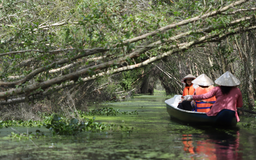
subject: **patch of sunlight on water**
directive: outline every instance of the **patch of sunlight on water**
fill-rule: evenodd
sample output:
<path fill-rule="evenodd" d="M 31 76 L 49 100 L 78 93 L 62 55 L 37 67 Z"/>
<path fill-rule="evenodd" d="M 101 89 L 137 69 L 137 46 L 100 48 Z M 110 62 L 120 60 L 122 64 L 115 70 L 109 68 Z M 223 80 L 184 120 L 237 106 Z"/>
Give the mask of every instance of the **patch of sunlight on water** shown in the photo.
<path fill-rule="evenodd" d="M 121 111 L 138 111 L 138 115 L 125 115 L 119 114 L 116 116 L 95 116 L 96 121 L 103 123 L 112 123 L 131 127 L 135 128 L 131 132 L 123 131 L 86 132 L 75 136 L 48 136 L 44 138 L 29 140 L 11 140 L 3 137 L 12 130 L 8 129 L 0 129 L 1 136 L 0 145 L 1 149 L 0 156 L 1 159 L 78 159 L 104 160 L 111 159 L 119 160 L 168 159 L 182 160 L 193 159 L 203 160 L 208 159 L 255 159 L 256 140 L 255 131 L 249 131 L 243 127 L 239 130 L 229 130 L 210 128 L 198 128 L 171 121 L 167 112 L 164 100 L 171 97 L 166 95 L 163 91 L 155 91 L 155 95 L 138 95 L 124 102 L 108 103 L 103 104 L 102 107 L 112 107 Z M 26 132 L 27 128 L 14 128 L 21 132 Z M 49 134 L 48 130 L 41 128 L 41 131 Z M 29 131 L 33 131 L 37 128 L 29 128 Z"/>

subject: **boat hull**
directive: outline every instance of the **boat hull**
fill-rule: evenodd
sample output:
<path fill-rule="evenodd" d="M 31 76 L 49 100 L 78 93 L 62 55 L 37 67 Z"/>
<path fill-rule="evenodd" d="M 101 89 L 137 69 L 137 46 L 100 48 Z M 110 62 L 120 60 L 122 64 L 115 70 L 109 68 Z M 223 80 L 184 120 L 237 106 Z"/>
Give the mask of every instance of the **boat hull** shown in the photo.
<path fill-rule="evenodd" d="M 170 99 L 165 101 L 167 107 L 167 111 L 172 119 L 175 119 L 180 121 L 184 123 L 187 123 L 193 125 L 206 125 L 225 126 L 232 127 L 236 126 L 237 121 L 235 116 L 235 112 L 234 111 L 225 109 L 223 110 L 215 116 L 207 116 L 206 113 L 200 112 L 191 111 L 187 111 L 182 109 L 177 108 L 178 104 L 178 101 L 179 103 L 181 99 L 181 95 L 175 95 L 174 97 Z"/>

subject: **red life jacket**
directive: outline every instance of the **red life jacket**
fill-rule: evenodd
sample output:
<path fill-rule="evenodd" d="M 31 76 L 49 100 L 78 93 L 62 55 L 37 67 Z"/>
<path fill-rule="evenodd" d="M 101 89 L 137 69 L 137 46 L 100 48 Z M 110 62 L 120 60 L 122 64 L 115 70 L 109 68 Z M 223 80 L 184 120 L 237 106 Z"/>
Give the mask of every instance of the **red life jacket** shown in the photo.
<path fill-rule="evenodd" d="M 202 101 L 198 100 L 200 101 L 196 100 L 195 103 L 195 111 L 200 112 L 209 112 L 210 110 L 210 108 L 216 100 L 216 97 L 215 96 L 207 99 L 203 99 Z M 211 87 L 205 88 L 199 87 L 195 89 L 195 95 L 199 95 L 204 94 L 208 92 L 214 88 L 214 86 L 209 86 Z"/>
<path fill-rule="evenodd" d="M 190 95 L 194 95 L 195 89 L 193 86 L 193 84 L 190 86 L 186 86 L 183 91 L 183 96 Z"/>

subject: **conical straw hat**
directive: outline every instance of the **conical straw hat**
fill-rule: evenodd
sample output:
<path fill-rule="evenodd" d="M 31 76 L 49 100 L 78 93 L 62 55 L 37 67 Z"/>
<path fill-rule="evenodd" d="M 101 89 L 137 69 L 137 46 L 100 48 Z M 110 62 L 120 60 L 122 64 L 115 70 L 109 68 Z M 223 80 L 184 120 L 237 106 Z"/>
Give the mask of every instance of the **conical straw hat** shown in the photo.
<path fill-rule="evenodd" d="M 186 75 L 181 81 L 184 83 L 186 82 L 184 82 L 185 80 L 190 78 L 195 79 L 196 77 L 191 74 Z"/>
<path fill-rule="evenodd" d="M 201 74 L 201 75 L 197 77 L 197 78 L 192 81 L 193 84 L 196 84 L 200 86 L 210 86 L 214 84 L 214 83 L 207 75 L 203 74 Z"/>
<path fill-rule="evenodd" d="M 228 71 L 226 72 L 217 79 L 216 78 L 215 83 L 221 86 L 236 86 L 240 84 L 240 81 L 232 74 Z"/>

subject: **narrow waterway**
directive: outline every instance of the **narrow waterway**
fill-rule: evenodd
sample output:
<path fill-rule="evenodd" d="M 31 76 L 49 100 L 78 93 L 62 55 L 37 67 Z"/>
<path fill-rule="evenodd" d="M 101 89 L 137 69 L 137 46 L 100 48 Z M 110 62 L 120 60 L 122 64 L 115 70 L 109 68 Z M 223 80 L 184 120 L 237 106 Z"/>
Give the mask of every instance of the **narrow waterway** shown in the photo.
<path fill-rule="evenodd" d="M 129 127 L 129 130 L 94 132 L 88 132 L 73 136 L 48 136 L 43 138 L 28 140 L 12 140 L 4 138 L 14 129 L 21 132 L 27 131 L 27 132 L 36 130 L 36 128 L 5 128 L 0 130 L 1 135 L 0 148 L 1 146 L 0 159 L 30 160 L 28 159 L 75 159 L 102 160 L 112 159 L 114 160 L 169 159 L 178 159 L 185 160 L 190 159 L 197 160 L 220 160 L 225 159 L 240 160 L 252 160 L 256 159 L 256 143 L 255 128 L 251 126 L 243 126 L 248 122 L 255 124 L 255 118 L 241 117 L 242 122 L 238 124 L 238 129 L 232 130 L 228 129 L 206 128 L 200 128 L 182 124 L 170 120 L 164 101 L 171 97 L 166 97 L 164 91 L 155 91 L 155 95 L 139 95 L 122 102 L 106 103 L 101 107 L 111 107 L 119 110 L 123 112 L 128 112 L 137 111 L 139 114 L 119 114 L 116 116 L 95 116 L 96 121 L 107 124 L 115 124 Z M 48 129 L 40 128 L 41 132 L 49 133 Z"/>

